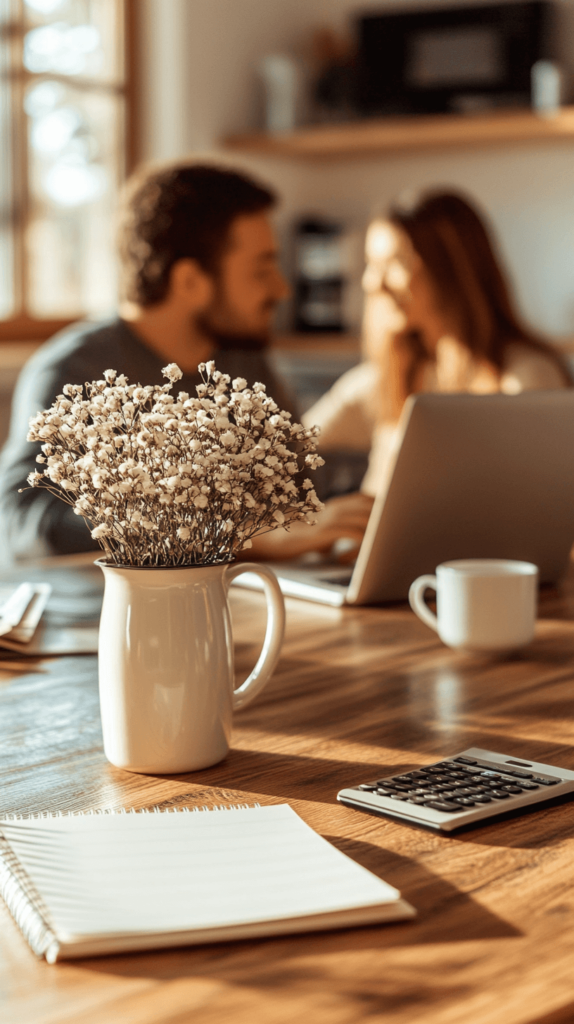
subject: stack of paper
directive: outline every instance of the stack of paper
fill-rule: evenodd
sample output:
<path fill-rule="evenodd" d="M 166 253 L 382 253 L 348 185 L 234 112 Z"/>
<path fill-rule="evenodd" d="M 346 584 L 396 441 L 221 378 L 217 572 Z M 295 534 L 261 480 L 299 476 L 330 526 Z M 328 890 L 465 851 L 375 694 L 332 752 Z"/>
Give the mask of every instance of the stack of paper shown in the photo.
<path fill-rule="evenodd" d="M 5 649 L 23 656 L 36 657 L 98 653 L 98 624 L 92 616 L 89 621 L 84 621 L 80 608 L 81 602 L 75 602 L 73 592 L 62 601 L 62 593 L 53 596 L 46 615 L 42 614 L 52 593 L 52 585 L 46 582 L 2 583 L 0 585 L 0 652 Z M 56 589 L 60 581 L 56 581 Z"/>
<path fill-rule="evenodd" d="M 22 650 L 32 641 L 45 608 L 52 589 L 48 583 L 31 583 L 25 582 L 19 585 L 4 584 L 0 586 L 0 646 L 13 651 Z"/>

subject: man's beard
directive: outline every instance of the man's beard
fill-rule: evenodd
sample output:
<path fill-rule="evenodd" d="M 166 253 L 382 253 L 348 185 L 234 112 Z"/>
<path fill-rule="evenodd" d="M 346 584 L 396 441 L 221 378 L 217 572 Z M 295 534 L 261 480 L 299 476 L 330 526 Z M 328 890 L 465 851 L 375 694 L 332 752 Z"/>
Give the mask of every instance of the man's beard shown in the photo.
<path fill-rule="evenodd" d="M 262 350 L 268 346 L 270 338 L 270 329 L 266 328 L 259 332 L 250 332 L 242 329 L 239 323 L 236 328 L 234 324 L 234 315 L 222 294 L 219 291 L 209 308 L 202 313 L 196 315 L 194 319 L 195 327 L 210 340 L 220 350 Z M 275 308 L 276 302 L 269 302 L 269 308 Z"/>

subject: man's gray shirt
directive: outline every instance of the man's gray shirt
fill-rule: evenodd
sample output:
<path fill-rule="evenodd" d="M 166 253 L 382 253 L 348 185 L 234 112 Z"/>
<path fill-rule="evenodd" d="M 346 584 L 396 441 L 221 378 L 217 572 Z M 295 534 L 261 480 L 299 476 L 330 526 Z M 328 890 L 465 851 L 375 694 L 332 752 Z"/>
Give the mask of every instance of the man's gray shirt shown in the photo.
<path fill-rule="evenodd" d="M 40 453 L 40 446 L 26 441 L 29 420 L 37 411 L 49 408 L 66 383 L 77 384 L 102 379 L 104 371 L 110 368 L 126 375 L 130 382 L 145 385 L 167 383 L 160 370 L 169 360 L 158 355 L 144 344 L 124 320 L 117 319 L 103 325 L 75 324 L 44 344 L 26 365 L 20 377 L 14 394 L 9 438 L 0 457 L 0 527 L 5 561 L 57 554 L 68 554 L 98 549 L 85 522 L 63 501 L 43 488 L 30 488 L 27 484 L 27 474 L 37 469 L 36 455 Z M 281 408 L 293 411 L 293 406 L 269 365 L 264 352 L 256 348 L 225 348 L 213 355 L 218 369 L 234 378 L 243 376 L 250 385 L 260 380 Z M 185 374 L 174 388 L 174 392 L 185 391 L 195 396 L 195 386 L 201 381 L 198 374 Z M 22 494 L 18 488 L 27 488 Z"/>

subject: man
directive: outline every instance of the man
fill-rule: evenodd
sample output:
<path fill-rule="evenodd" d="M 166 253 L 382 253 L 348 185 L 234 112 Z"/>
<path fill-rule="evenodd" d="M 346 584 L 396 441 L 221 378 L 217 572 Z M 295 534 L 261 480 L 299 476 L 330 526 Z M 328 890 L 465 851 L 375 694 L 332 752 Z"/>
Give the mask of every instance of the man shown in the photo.
<path fill-rule="evenodd" d="M 198 381 L 197 364 L 214 357 L 218 369 L 234 377 L 263 382 L 280 407 L 291 411 L 289 400 L 264 357 L 274 310 L 290 290 L 279 269 L 277 249 L 268 215 L 276 201 L 272 192 L 241 173 L 213 166 L 185 164 L 144 173 L 129 184 L 121 220 L 120 257 L 125 299 L 121 317 L 102 325 L 77 324 L 62 332 L 40 349 L 24 369 L 15 392 L 10 435 L 0 460 L 0 519 L 5 547 L 13 559 L 73 553 L 97 548 L 83 519 L 47 490 L 27 488 L 26 478 L 35 468 L 39 447 L 25 441 L 30 416 L 50 405 L 66 384 L 101 379 L 105 369 L 112 368 L 126 375 L 132 383 L 151 384 L 164 383 L 161 368 L 176 361 L 184 375 L 177 388 L 193 394 Z M 287 557 L 313 546 L 307 526 L 291 537 L 281 530 L 282 540 L 274 540 L 273 557 Z M 327 548 L 339 533 L 339 505 L 326 514 L 327 533 L 319 540 Z M 268 549 L 263 537 L 261 553 L 256 549 L 251 553 L 266 558 Z M 354 509 L 350 525 L 354 530 L 356 514 Z"/>
<path fill-rule="evenodd" d="M 291 406 L 264 355 L 275 307 L 288 293 L 288 286 L 279 269 L 275 242 L 268 215 L 276 201 L 273 193 L 240 173 L 212 166 L 180 165 L 137 176 L 128 188 L 120 228 L 120 253 L 125 299 L 122 317 L 104 325 L 77 324 L 65 330 L 40 349 L 24 369 L 15 392 L 10 436 L 0 461 L 0 517 L 12 558 L 83 551 L 97 547 L 83 521 L 58 499 L 40 488 L 19 493 L 35 463 L 38 447 L 26 442 L 28 420 L 36 411 L 48 407 L 66 384 L 99 379 L 109 367 L 142 384 L 165 383 L 160 368 L 176 361 L 184 373 L 179 389 L 195 394 L 198 363 L 214 357 L 220 371 L 263 382 L 281 407 Z"/>

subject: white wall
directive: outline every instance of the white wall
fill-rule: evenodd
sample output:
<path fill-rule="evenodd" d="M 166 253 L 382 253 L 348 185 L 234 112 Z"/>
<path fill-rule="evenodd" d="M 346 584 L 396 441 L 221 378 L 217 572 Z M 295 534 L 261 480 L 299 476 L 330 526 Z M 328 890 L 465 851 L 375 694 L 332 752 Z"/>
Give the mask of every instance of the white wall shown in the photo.
<path fill-rule="evenodd" d="M 143 100 L 145 126 L 144 155 L 146 159 L 165 159 L 208 153 L 251 170 L 268 180 L 284 196 L 278 224 L 284 240 L 293 216 L 312 210 L 343 218 L 350 228 L 361 232 L 373 209 L 382 206 L 403 189 L 446 184 L 469 191 L 491 217 L 524 314 L 535 327 L 555 335 L 574 335 L 574 143 L 570 142 L 350 159 L 320 163 L 232 157 L 217 147 L 222 135 L 257 127 L 260 108 L 256 65 L 264 54 L 273 51 L 300 51 L 313 27 L 326 23 L 344 25 L 353 11 L 398 6 L 387 0 L 227 0 L 139 0 L 144 20 L 144 58 L 146 78 Z M 574 32 L 574 0 L 561 0 L 563 19 L 562 43 L 566 55 Z M 453 0 L 420 0 L 436 7 Z"/>

